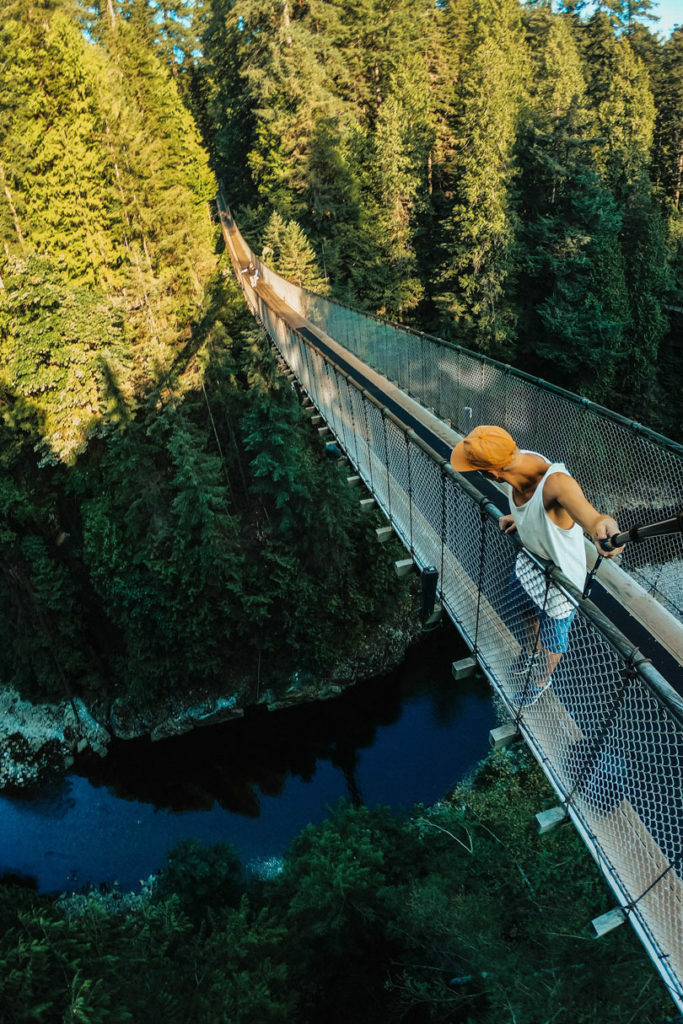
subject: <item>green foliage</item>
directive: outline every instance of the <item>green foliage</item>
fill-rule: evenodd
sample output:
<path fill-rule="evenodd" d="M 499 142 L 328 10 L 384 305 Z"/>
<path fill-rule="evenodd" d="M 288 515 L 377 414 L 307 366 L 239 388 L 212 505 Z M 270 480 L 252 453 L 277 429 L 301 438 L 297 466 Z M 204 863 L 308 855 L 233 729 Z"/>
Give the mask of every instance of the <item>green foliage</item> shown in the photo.
<path fill-rule="evenodd" d="M 394 4 L 354 2 L 265 5 L 248 0 L 228 6 L 216 0 L 198 71 L 206 95 L 216 167 L 246 212 L 238 217 L 257 239 L 272 214 L 297 223 L 321 258 L 334 295 L 344 301 L 412 324 L 504 359 L 648 422 L 661 422 L 658 394 L 670 393 L 668 368 L 657 366 L 658 352 L 671 349 L 662 303 L 673 261 L 662 247 L 662 223 L 641 213 L 654 201 L 679 207 L 680 191 L 681 30 L 664 42 L 645 26 L 652 17 L 650 0 L 603 0 L 586 19 L 583 0 L 566 0 L 558 13 L 546 2 L 522 5 L 506 0 L 464 0 L 436 4 L 407 0 Z"/>
<path fill-rule="evenodd" d="M 94 898 L 81 915 L 64 918 L 51 898 L 0 884 L 0 997 L 6 1024 L 31 1020 L 100 1022 L 149 1020 L 291 1024 L 411 1021 L 420 1024 L 491 1024 L 506 1019 L 542 1024 L 559 1012 L 581 1024 L 597 1019 L 617 1024 L 632 1016 L 643 1024 L 659 1024 L 671 1012 L 667 995 L 632 931 L 623 927 L 597 945 L 588 935 L 586 923 L 612 902 L 607 887 L 576 832 L 569 826 L 539 837 L 533 815 L 555 798 L 527 751 L 494 753 L 481 765 L 472 782 L 459 785 L 449 799 L 404 819 L 385 810 L 339 805 L 320 826 L 308 826 L 287 850 L 282 873 L 267 881 L 251 880 L 248 895 L 239 896 L 238 864 L 230 847 L 184 843 L 169 855 L 152 902 L 134 912 L 106 913 Z"/>
<path fill-rule="evenodd" d="M 182 842 L 170 853 L 156 883 L 155 898 L 161 902 L 175 895 L 179 898 L 181 908 L 194 923 L 199 923 L 209 910 L 213 913 L 238 906 L 243 893 L 242 868 L 234 849 L 229 844 L 216 844 L 205 848 L 197 839 L 189 839 Z"/>
<path fill-rule="evenodd" d="M 42 463 L 73 462 L 85 449 L 90 438 L 101 432 L 102 422 L 112 412 L 108 384 L 111 378 L 120 378 L 127 369 L 120 312 L 97 288 L 65 287 L 58 267 L 45 258 L 32 254 L 25 260 L 9 259 L 5 271 L 5 288 L 0 294 L 0 385 L 21 404 L 30 421 L 40 418 Z"/>
<path fill-rule="evenodd" d="M 309 241 L 299 225 L 293 219 L 285 222 L 275 210 L 266 224 L 262 237 L 262 257 L 266 263 L 288 280 L 299 286 L 319 294 L 325 294 L 328 290 L 327 281 L 322 275 L 317 265 L 316 255 Z"/>
<path fill-rule="evenodd" d="M 254 686 L 285 686 L 296 669 L 320 675 L 366 640 L 373 625 L 402 613 L 406 594 L 396 602 L 391 581 L 391 552 L 377 551 L 372 527 L 362 515 L 336 467 L 316 448 L 291 388 L 281 376 L 262 336 L 251 329 L 234 282 L 219 274 L 211 282 L 187 352 L 178 357 L 178 369 L 132 409 L 126 386 L 127 361 L 115 362 L 116 334 L 104 350 L 68 341 L 77 333 L 70 301 L 51 280 L 50 267 L 36 257 L 9 276 L 2 316 L 6 372 L 0 423 L 4 438 L 0 479 L 0 610 L 12 629 L 0 652 L 0 672 L 28 694 L 53 697 L 105 687 L 112 693 L 147 700 L 225 683 L 225 664 L 247 699 Z M 75 403 L 93 409 L 68 470 L 54 455 L 63 422 L 62 444 L 75 434 Z M 19 371 L 33 337 L 57 378 L 51 391 L 40 391 L 47 377 Z M 76 294 L 90 314 L 78 320 L 81 340 L 100 331 L 102 312 L 92 293 Z M 320 615 L 320 594 L 326 594 L 326 614 Z M 63 403 L 63 419 L 57 419 L 56 399 Z M 377 565 L 369 579 L 366 565 Z"/>
<path fill-rule="evenodd" d="M 438 301 L 442 308 L 458 321 L 458 334 L 467 342 L 495 356 L 509 356 L 512 350 L 514 312 L 505 296 L 515 272 L 513 250 L 517 218 L 513 199 L 516 173 L 513 151 L 526 85 L 526 54 L 518 5 L 508 0 L 476 0 L 468 28 L 469 43 L 455 97 L 452 131 L 454 145 L 453 168 L 453 201 L 446 225 Z"/>

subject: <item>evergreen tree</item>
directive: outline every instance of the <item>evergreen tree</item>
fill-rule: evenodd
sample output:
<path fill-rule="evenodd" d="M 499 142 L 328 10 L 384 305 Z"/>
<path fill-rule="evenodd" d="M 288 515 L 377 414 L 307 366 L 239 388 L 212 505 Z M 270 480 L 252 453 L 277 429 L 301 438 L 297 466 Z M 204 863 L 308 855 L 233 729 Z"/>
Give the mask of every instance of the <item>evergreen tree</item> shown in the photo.
<path fill-rule="evenodd" d="M 5 263 L 4 289 L 0 293 L 0 384 L 16 400 L 21 400 L 24 408 L 40 415 L 42 437 L 35 442 L 44 463 L 62 461 L 72 463 L 85 448 L 89 438 L 107 429 L 111 408 L 108 380 L 126 376 L 127 364 L 124 348 L 120 313 L 98 290 L 81 287 L 67 288 L 49 260 L 34 255 L 25 260 L 11 259 Z"/>
<path fill-rule="evenodd" d="M 429 159 L 435 137 L 426 70 L 422 56 L 414 58 L 392 78 L 391 91 L 381 106 L 368 148 L 357 249 L 351 275 L 355 287 L 372 309 L 400 319 L 404 312 L 416 306 L 423 293 L 416 256 L 414 237 L 429 209 L 428 181 Z"/>
<path fill-rule="evenodd" d="M 519 350 L 526 366 L 565 387 L 604 401 L 618 373 L 618 355 L 625 347 L 624 332 L 630 321 L 624 262 L 620 246 L 621 217 L 615 200 L 594 169 L 594 135 L 581 62 L 568 22 L 541 11 L 526 18 L 536 62 L 531 122 L 519 141 L 523 211 L 526 219 L 520 235 L 521 276 L 519 282 L 519 305 L 524 312 Z"/>
<path fill-rule="evenodd" d="M 641 420 L 650 420 L 654 397 L 654 389 L 661 345 L 669 326 L 664 304 L 670 284 L 665 222 L 647 184 L 643 183 L 639 189 L 634 189 L 629 199 L 623 223 L 622 238 L 631 315 L 631 324 L 626 336 L 626 352 L 617 390 L 629 414 Z"/>
<path fill-rule="evenodd" d="M 194 76 L 191 106 L 196 119 L 203 129 L 205 144 L 213 155 L 214 169 L 223 181 L 232 204 L 244 203 L 251 197 L 252 183 L 248 168 L 247 155 L 252 147 L 255 119 L 250 99 L 241 72 L 241 31 L 238 23 L 231 18 L 232 0 L 213 0 L 201 39 L 203 59 Z"/>
<path fill-rule="evenodd" d="M 633 34 L 640 25 L 643 19 L 652 23 L 660 19 L 653 11 L 656 7 L 656 3 L 651 0 L 595 0 L 594 6 L 597 11 L 604 11 L 610 19 L 610 23 L 616 28 L 622 30 L 628 35 Z"/>
<path fill-rule="evenodd" d="M 681 193 L 683 186 L 683 26 L 677 28 L 663 46 L 661 73 L 656 84 L 657 110 L 653 167 L 653 178 L 662 190 L 667 201 L 678 211 L 681 207 Z"/>
<path fill-rule="evenodd" d="M 623 199 L 631 186 L 645 175 L 650 163 L 655 110 L 647 72 L 641 61 L 636 58 L 626 37 L 616 38 L 605 14 L 599 12 L 590 19 L 585 28 L 585 49 L 588 78 L 588 98 L 595 117 L 600 144 L 596 149 L 596 165 L 619 199 Z"/>
<path fill-rule="evenodd" d="M 444 313 L 456 319 L 459 339 L 493 355 L 508 357 L 513 350 L 514 317 L 506 298 L 506 290 L 515 272 L 513 250 L 516 219 L 514 197 L 516 171 L 513 152 L 524 94 L 527 68 L 519 7 L 511 0 L 478 0 L 472 9 L 468 41 L 457 91 L 456 115 L 451 130 L 456 141 L 453 162 L 454 189 L 452 213 L 448 219 L 437 300 Z"/>
<path fill-rule="evenodd" d="M 327 282 L 320 272 L 313 247 L 298 224 L 292 220 L 285 222 L 276 211 L 271 215 L 262 237 L 262 255 L 265 262 L 287 279 L 300 286 L 318 294 L 325 294 L 328 290 Z"/>
<path fill-rule="evenodd" d="M 255 122 L 253 146 L 248 156 L 249 168 L 262 200 L 288 218 L 300 216 L 301 210 L 300 194 L 305 188 L 304 171 L 310 142 L 318 117 L 335 117 L 336 104 L 327 82 L 324 60 L 330 41 L 321 34 L 312 31 L 300 7 L 290 8 L 290 3 L 265 5 L 255 0 L 237 0 L 228 15 L 229 23 L 238 34 L 240 61 Z"/>

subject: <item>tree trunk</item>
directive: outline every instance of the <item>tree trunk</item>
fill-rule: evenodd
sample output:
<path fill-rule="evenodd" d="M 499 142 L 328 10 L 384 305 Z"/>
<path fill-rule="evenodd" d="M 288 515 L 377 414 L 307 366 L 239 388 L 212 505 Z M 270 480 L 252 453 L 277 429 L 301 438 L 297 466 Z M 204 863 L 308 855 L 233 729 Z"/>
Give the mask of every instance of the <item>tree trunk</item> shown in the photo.
<path fill-rule="evenodd" d="M 0 161 L 0 178 L 2 182 L 3 190 L 9 205 L 15 229 L 19 243 L 23 245 L 25 240 L 21 229 L 17 212 L 13 202 L 12 196 L 8 186 L 2 161 Z"/>

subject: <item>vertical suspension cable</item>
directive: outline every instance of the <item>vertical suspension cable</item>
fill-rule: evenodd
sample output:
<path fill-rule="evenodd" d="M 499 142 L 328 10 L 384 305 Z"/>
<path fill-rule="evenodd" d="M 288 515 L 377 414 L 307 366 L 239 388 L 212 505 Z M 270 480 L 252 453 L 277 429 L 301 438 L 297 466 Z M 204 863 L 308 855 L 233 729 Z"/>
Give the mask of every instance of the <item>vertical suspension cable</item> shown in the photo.
<path fill-rule="evenodd" d="M 487 520 L 487 516 L 484 508 L 480 505 L 480 542 L 479 563 L 477 587 L 477 603 L 475 625 L 475 630 L 474 645 L 472 653 L 476 658 L 478 651 L 478 642 L 480 615 L 481 598 L 483 578 L 484 550 L 485 544 L 485 533 Z"/>
<path fill-rule="evenodd" d="M 446 516 L 446 475 L 443 464 L 441 470 L 441 521 L 440 538 L 441 542 L 440 563 L 440 596 L 442 607 L 444 603 L 444 574 L 445 552 Z"/>
<path fill-rule="evenodd" d="M 387 494 L 388 514 L 390 523 L 393 525 L 393 521 L 391 505 L 391 489 L 389 465 L 389 458 L 387 432 L 385 408 L 381 408 L 381 414 L 383 430 L 385 457 L 385 464 L 387 480 Z"/>
<path fill-rule="evenodd" d="M 408 489 L 409 515 L 409 529 L 410 551 L 411 556 L 414 556 L 413 533 L 413 519 L 412 496 L 411 462 L 410 457 L 410 447 L 408 433 L 403 434 L 405 438 L 408 480 Z"/>
<path fill-rule="evenodd" d="M 573 785 L 563 802 L 568 805 L 572 802 L 575 794 L 579 792 L 592 770 L 598 763 L 600 757 L 606 745 L 608 735 L 620 709 L 632 684 L 639 675 L 633 666 L 633 659 L 638 651 L 637 647 L 632 654 L 630 661 L 621 674 L 621 683 L 614 701 L 597 734 L 592 740 L 584 741 L 592 745 L 584 767 L 575 780 Z M 591 838 L 595 838 L 590 828 Z"/>
<path fill-rule="evenodd" d="M 363 405 L 365 425 L 365 432 L 368 457 L 368 464 L 370 480 L 370 490 L 374 493 L 373 473 L 372 464 L 372 453 L 370 443 L 370 433 L 368 415 L 367 411 L 368 403 L 367 399 L 363 396 Z"/>
<path fill-rule="evenodd" d="M 538 624 L 536 628 L 535 633 L 532 652 L 529 659 L 529 665 L 526 671 L 524 685 L 522 692 L 522 700 L 526 699 L 530 691 L 529 688 L 535 685 L 532 681 L 532 677 L 534 666 L 538 663 L 536 662 L 541 636 L 541 622 L 538 618 Z M 551 580 L 546 566 L 545 575 L 545 590 L 541 612 L 545 615 L 551 584 Z M 520 723 L 523 712 L 523 705 L 519 705 L 515 718 L 516 724 Z"/>

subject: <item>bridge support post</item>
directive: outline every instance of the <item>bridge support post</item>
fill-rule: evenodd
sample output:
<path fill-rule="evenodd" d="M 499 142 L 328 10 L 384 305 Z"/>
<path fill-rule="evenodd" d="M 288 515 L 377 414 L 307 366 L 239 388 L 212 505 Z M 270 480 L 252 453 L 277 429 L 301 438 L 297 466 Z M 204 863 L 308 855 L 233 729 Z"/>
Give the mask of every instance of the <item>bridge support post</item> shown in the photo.
<path fill-rule="evenodd" d="M 393 528 L 390 526 L 384 526 L 376 529 L 376 534 L 378 542 L 383 543 L 389 540 L 393 534 Z"/>
<path fill-rule="evenodd" d="M 361 511 L 365 512 L 370 511 L 376 506 L 376 502 L 374 498 L 370 497 L 372 498 L 360 499 L 360 505 Z"/>
<path fill-rule="evenodd" d="M 423 630 L 427 631 L 432 627 L 436 626 L 441 620 L 443 612 L 442 605 L 438 602 L 436 602 L 430 615 L 422 622 Z"/>
<path fill-rule="evenodd" d="M 437 569 L 433 566 L 427 566 L 422 570 L 421 577 L 422 586 L 420 619 L 423 625 L 430 619 L 434 611 L 439 573 Z"/>

